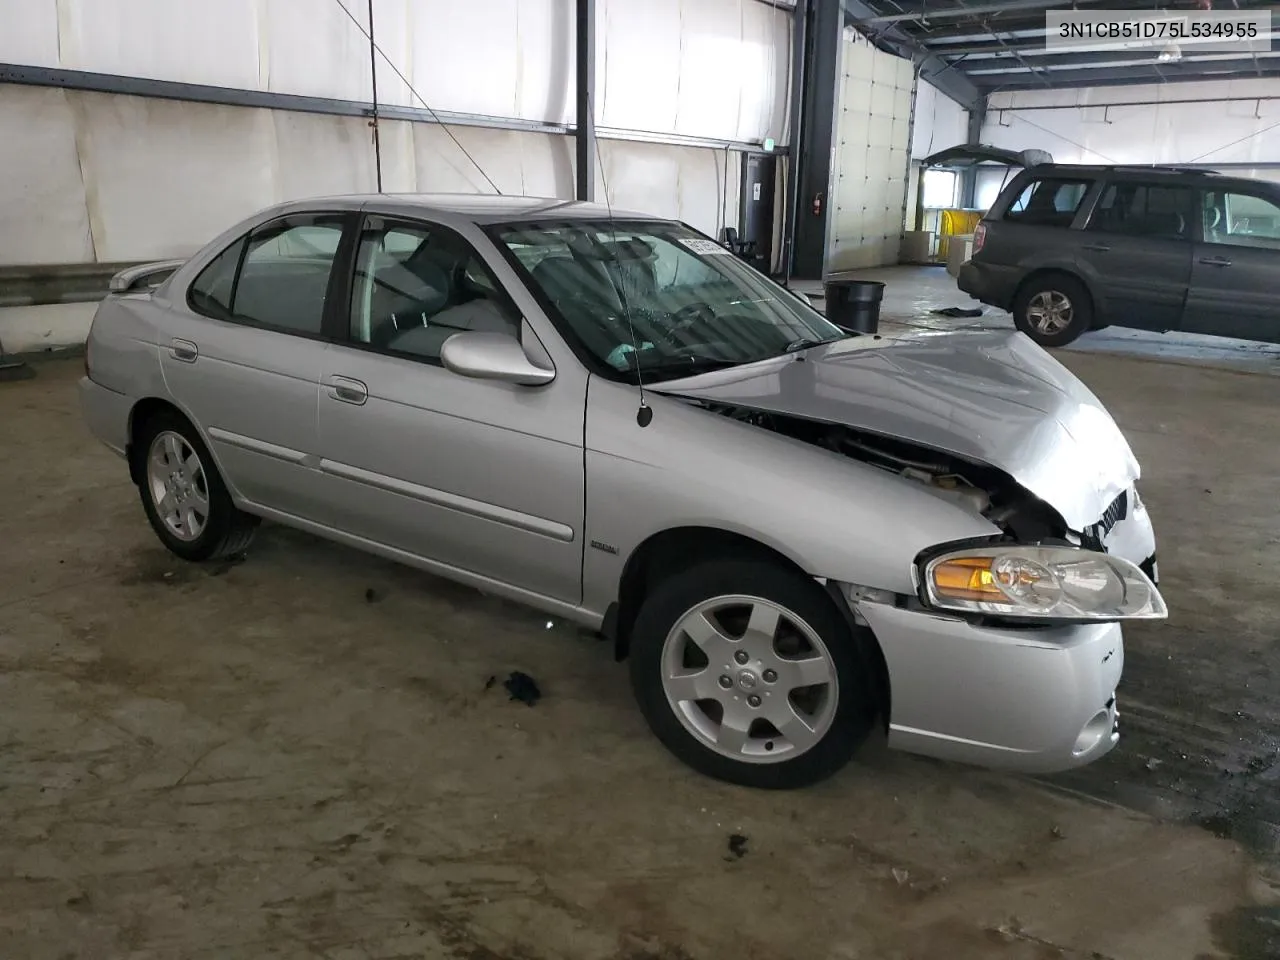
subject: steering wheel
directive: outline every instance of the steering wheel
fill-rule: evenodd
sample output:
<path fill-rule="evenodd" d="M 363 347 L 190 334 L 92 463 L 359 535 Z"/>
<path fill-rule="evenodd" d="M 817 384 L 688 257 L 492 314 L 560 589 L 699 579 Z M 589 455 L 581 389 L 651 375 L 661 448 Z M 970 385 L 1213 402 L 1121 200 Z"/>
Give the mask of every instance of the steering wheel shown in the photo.
<path fill-rule="evenodd" d="M 671 321 L 668 325 L 665 332 L 669 334 L 679 334 L 699 324 L 706 323 L 717 319 L 717 315 L 711 307 L 703 303 L 695 303 L 684 306 L 671 313 Z"/>

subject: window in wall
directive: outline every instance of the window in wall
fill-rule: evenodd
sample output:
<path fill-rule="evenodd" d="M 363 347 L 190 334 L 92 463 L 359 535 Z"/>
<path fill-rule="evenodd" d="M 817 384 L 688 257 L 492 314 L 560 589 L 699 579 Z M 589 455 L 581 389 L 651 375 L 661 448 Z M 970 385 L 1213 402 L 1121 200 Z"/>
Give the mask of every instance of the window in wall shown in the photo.
<path fill-rule="evenodd" d="M 1191 190 L 1183 187 L 1127 182 L 1117 182 L 1107 186 L 1092 213 L 1087 230 L 1148 237 L 1187 238 L 1193 214 L 1195 198 Z"/>
<path fill-rule="evenodd" d="M 1256 195 L 1224 191 L 1205 191 L 1204 196 L 1204 236 L 1205 242 L 1270 249 L 1280 249 L 1280 205 Z"/>
<path fill-rule="evenodd" d="M 351 340 L 389 351 L 437 361 L 444 341 L 456 333 L 469 330 L 497 332 L 518 336 L 521 318 L 475 251 L 463 240 L 446 231 L 422 225 L 394 224 L 365 229 L 359 246 L 351 313 Z"/>
<path fill-rule="evenodd" d="M 930 208 L 950 208 L 955 206 L 958 181 L 957 175 L 954 171 L 935 169 L 926 169 L 923 178 L 923 206 Z"/>
<path fill-rule="evenodd" d="M 1090 186 L 1090 181 L 1053 178 L 1040 178 L 1031 181 L 1009 207 L 1004 216 L 1006 220 L 1038 225 L 1065 227 L 1070 226 Z"/>

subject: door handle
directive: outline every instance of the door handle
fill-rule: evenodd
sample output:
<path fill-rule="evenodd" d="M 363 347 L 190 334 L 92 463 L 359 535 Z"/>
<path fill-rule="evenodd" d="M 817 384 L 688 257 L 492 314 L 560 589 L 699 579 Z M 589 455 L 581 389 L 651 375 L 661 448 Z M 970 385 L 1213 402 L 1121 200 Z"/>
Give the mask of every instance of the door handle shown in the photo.
<path fill-rule="evenodd" d="M 339 376 L 332 376 L 327 384 L 330 396 L 339 401 L 362 406 L 368 399 L 368 388 L 364 383 L 356 379 Z"/>
<path fill-rule="evenodd" d="M 1089 243 L 1084 245 L 1083 249 L 1096 252 L 1109 252 L 1111 248 L 1109 245 L 1100 243 Z"/>
<path fill-rule="evenodd" d="M 198 348 L 196 344 L 190 341 L 183 339 L 175 338 L 171 340 L 169 348 L 172 356 L 179 361 L 189 363 L 194 363 L 198 358 Z"/>
<path fill-rule="evenodd" d="M 1224 267 L 1229 266 L 1233 263 L 1230 259 L 1223 257 L 1209 257 L 1199 259 L 1198 263 L 1205 265 L 1219 267 Z"/>

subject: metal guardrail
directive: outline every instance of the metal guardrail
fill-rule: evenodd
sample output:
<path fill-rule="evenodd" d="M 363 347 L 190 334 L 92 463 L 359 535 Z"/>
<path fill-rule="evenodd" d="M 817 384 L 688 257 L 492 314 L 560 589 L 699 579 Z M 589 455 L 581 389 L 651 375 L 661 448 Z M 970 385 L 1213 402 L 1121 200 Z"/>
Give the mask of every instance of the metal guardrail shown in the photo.
<path fill-rule="evenodd" d="M 0 307 L 8 307 L 97 302 L 107 295 L 111 278 L 121 271 L 143 265 L 148 261 L 133 262 L 21 266 L 0 266 Z"/>

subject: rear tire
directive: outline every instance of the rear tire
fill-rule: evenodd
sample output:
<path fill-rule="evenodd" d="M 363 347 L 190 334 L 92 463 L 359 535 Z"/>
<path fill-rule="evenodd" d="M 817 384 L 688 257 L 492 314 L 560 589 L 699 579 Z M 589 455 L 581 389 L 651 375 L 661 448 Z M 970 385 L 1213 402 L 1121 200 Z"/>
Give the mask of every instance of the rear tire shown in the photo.
<path fill-rule="evenodd" d="M 697 565 L 659 584 L 642 604 L 631 633 L 630 672 L 634 694 L 652 731 L 674 755 L 700 773 L 742 786 L 789 790 L 817 783 L 843 768 L 872 729 L 876 715 L 872 663 L 866 645 L 875 639 L 854 630 L 823 589 L 811 579 L 772 562 L 753 560 L 713 560 Z"/>
<path fill-rule="evenodd" d="M 242 553 L 252 541 L 260 520 L 236 508 L 198 431 L 179 414 L 167 410 L 154 413 L 140 428 L 133 445 L 140 496 L 150 524 L 161 541 L 171 552 L 185 560 L 196 562 L 227 558 Z"/>
<path fill-rule="evenodd" d="M 1015 298 L 1013 314 L 1017 328 L 1041 346 L 1050 348 L 1066 346 L 1094 327 L 1094 311 L 1092 301 L 1088 291 L 1081 282 L 1065 274 L 1043 274 L 1025 283 Z"/>

